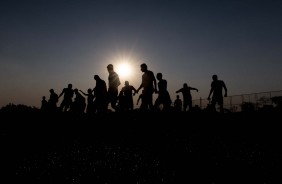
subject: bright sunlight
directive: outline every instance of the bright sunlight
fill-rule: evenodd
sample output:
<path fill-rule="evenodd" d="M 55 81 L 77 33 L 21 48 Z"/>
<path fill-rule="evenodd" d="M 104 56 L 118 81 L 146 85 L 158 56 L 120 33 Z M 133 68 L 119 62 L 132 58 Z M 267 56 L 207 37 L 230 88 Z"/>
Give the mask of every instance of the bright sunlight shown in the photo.
<path fill-rule="evenodd" d="M 119 76 L 124 78 L 125 77 L 130 77 L 130 76 L 132 73 L 132 69 L 129 63 L 125 62 L 121 62 L 123 63 L 119 63 L 116 68 L 116 72 L 117 72 Z"/>

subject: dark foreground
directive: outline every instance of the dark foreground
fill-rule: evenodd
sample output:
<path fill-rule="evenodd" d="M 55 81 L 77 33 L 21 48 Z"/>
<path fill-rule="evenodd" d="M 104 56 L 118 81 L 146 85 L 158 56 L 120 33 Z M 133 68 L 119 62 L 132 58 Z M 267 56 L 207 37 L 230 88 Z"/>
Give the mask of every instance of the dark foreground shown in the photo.
<path fill-rule="evenodd" d="M 282 183 L 282 151 L 281 115 L 277 113 L 227 114 L 222 115 L 218 114 L 214 115 L 202 113 L 193 114 L 181 113 L 147 113 L 143 114 L 134 112 L 121 114 L 113 113 L 102 116 L 76 116 L 68 114 L 53 115 L 39 114 L 2 114 L 1 129 L 1 162 L 2 172 L 1 183 L 127 183 L 212 183 Z"/>

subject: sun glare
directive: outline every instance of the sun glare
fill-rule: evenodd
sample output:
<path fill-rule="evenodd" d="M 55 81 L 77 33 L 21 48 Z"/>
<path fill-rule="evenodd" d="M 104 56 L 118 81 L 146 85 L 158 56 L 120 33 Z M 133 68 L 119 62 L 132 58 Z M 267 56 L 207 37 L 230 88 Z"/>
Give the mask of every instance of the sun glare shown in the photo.
<path fill-rule="evenodd" d="M 129 63 L 123 62 L 125 63 L 122 63 L 118 64 L 117 68 L 117 72 L 120 77 L 129 77 L 131 75 L 132 71 L 132 69 Z"/>

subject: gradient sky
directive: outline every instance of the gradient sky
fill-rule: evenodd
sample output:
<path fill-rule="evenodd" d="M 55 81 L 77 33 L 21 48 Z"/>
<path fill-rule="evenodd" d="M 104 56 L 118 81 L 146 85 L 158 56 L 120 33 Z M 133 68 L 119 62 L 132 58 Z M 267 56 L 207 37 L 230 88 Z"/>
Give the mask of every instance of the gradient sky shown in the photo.
<path fill-rule="evenodd" d="M 40 107 L 42 95 L 49 98 L 49 89 L 53 88 L 58 95 L 68 83 L 72 83 L 74 87 L 84 91 L 95 86 L 94 75 L 98 75 L 107 82 L 108 73 L 105 67 L 110 63 L 116 65 L 123 60 L 129 62 L 133 70 L 132 75 L 126 78 L 121 78 L 122 84 L 119 89 L 123 86 L 125 80 L 129 80 L 130 84 L 138 88 L 141 82 L 140 64 L 145 63 L 154 73 L 163 72 L 163 78 L 168 81 L 168 89 L 173 101 L 176 95 L 175 91 L 181 88 L 184 83 L 199 89 L 199 93 L 192 91 L 193 99 L 207 98 L 209 92 L 213 74 L 217 74 L 219 78 L 225 81 L 228 89 L 228 95 L 234 95 L 270 91 L 282 90 L 282 0 L 264 0 L 219 0 L 207 1 L 149 0 L 115 1 L 103 0 L 99 1 L 67 0 L 0 0 L 0 107 L 10 103 Z"/>

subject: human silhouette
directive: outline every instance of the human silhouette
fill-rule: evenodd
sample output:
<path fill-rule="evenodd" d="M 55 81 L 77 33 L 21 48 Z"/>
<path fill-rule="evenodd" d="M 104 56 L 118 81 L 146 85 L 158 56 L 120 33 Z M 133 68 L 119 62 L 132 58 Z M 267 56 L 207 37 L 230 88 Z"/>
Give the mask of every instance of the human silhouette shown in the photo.
<path fill-rule="evenodd" d="M 129 110 L 133 110 L 134 109 L 133 98 L 133 94 L 134 96 L 136 92 L 137 94 L 137 91 L 133 86 L 129 84 L 129 81 L 125 81 L 125 86 L 123 87 L 122 88 L 119 95 L 119 98 L 122 102 L 123 100 L 122 104 L 122 108 L 127 111 Z M 133 92 L 135 93 L 132 93 Z"/>
<path fill-rule="evenodd" d="M 78 89 L 77 88 L 75 89 L 74 90 L 75 97 L 71 107 L 71 112 L 75 113 L 76 114 L 83 114 L 85 109 L 86 105 L 85 97 L 84 97 L 80 94 Z"/>
<path fill-rule="evenodd" d="M 112 64 L 109 64 L 107 67 L 108 73 L 109 71 L 108 82 L 108 103 L 110 103 L 112 108 L 116 111 L 117 109 L 118 91 L 118 86 L 121 84 L 120 81 L 118 74 L 114 71 L 114 68 Z"/>
<path fill-rule="evenodd" d="M 60 110 L 64 112 L 67 112 L 70 108 L 70 107 L 72 104 L 72 99 L 74 94 L 74 90 L 72 88 L 72 84 L 68 84 L 68 87 L 63 89 L 60 95 L 59 94 L 59 98 L 63 95 L 64 95 L 63 99 L 60 105 Z"/>
<path fill-rule="evenodd" d="M 142 73 L 143 72 L 141 85 L 140 86 L 137 90 L 137 94 L 142 87 L 143 89 L 143 103 L 142 109 L 146 110 L 148 109 L 152 110 L 154 109 L 153 102 L 153 93 L 158 91 L 157 90 L 156 79 L 153 72 L 149 70 L 148 69 L 147 65 L 144 63 L 140 65 L 141 69 Z"/>
<path fill-rule="evenodd" d="M 167 89 L 167 80 L 163 79 L 163 77 L 162 73 L 157 73 L 156 77 L 158 80 L 158 92 L 157 90 L 158 95 L 157 99 L 155 101 L 155 108 L 158 109 L 162 103 L 163 107 L 163 110 L 166 111 L 170 108 L 172 102 L 170 96 L 170 95 Z"/>
<path fill-rule="evenodd" d="M 57 110 L 57 103 L 59 98 L 57 94 L 58 93 L 55 93 L 54 89 L 50 89 L 49 92 L 50 92 L 50 96 L 48 102 L 48 108 L 50 112 L 56 112 Z"/>
<path fill-rule="evenodd" d="M 86 96 L 87 96 L 87 103 L 86 112 L 87 114 L 91 114 L 94 113 L 94 96 L 93 91 L 90 87 L 87 91 L 89 93 L 86 93 L 81 90 L 79 90 L 80 92 Z"/>
<path fill-rule="evenodd" d="M 181 112 L 182 110 L 182 101 L 179 96 L 180 95 L 176 95 L 176 98 L 174 102 L 174 107 L 177 112 Z"/>
<path fill-rule="evenodd" d="M 224 92 L 224 97 L 227 97 L 227 88 L 223 80 L 218 80 L 218 76 L 217 75 L 213 75 L 212 77 L 213 81 L 211 83 L 211 87 L 210 92 L 208 98 L 209 101 L 210 99 L 211 94 L 212 96 L 211 105 L 212 111 L 216 111 L 215 106 L 217 103 L 220 107 L 220 112 L 223 113 L 223 94 L 222 92 L 224 88 L 225 94 Z"/>
<path fill-rule="evenodd" d="M 94 92 L 94 112 L 101 113 L 105 113 L 107 110 L 107 89 L 106 82 L 99 77 L 98 75 L 94 75 L 94 79 L 96 80 L 96 85 L 93 90 Z"/>
<path fill-rule="evenodd" d="M 39 108 L 43 111 L 47 111 L 48 107 L 48 101 L 47 101 L 45 96 L 43 96 L 41 102 L 41 108 Z"/>
<path fill-rule="evenodd" d="M 192 99 L 191 90 L 196 90 L 198 93 L 198 89 L 196 88 L 194 88 L 187 85 L 189 84 L 185 83 L 183 84 L 183 88 L 180 89 L 175 92 L 177 93 L 181 92 L 183 96 L 183 110 L 184 112 L 189 111 L 193 110 L 192 109 Z M 188 106 L 188 111 L 187 109 Z"/>

